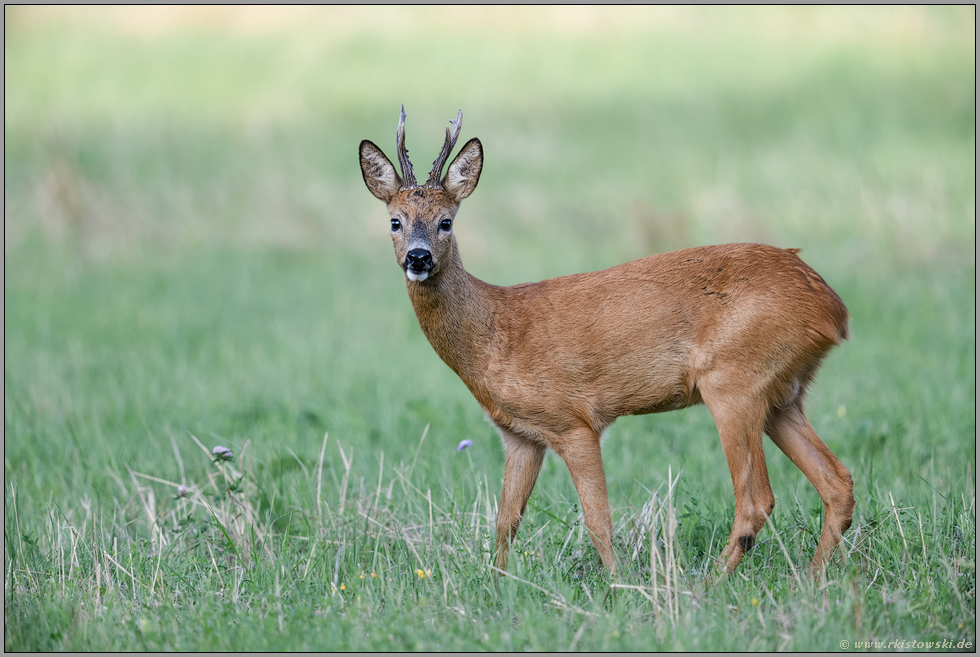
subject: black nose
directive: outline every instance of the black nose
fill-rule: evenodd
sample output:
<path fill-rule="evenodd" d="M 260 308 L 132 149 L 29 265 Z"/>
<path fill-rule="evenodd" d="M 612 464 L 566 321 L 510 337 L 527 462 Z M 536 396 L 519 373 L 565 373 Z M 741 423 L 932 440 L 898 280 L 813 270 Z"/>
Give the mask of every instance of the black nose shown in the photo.
<path fill-rule="evenodd" d="M 432 263 L 431 253 L 425 249 L 416 248 L 409 251 L 406 258 L 406 267 L 416 272 L 421 272 L 431 269 Z"/>

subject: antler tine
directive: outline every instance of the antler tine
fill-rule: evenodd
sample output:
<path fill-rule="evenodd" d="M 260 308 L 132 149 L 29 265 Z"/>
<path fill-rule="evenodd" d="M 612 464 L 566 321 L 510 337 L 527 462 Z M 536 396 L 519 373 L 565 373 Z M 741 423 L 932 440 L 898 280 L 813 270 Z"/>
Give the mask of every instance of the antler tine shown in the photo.
<path fill-rule="evenodd" d="M 401 109 L 399 122 L 396 134 L 397 155 L 402 172 L 402 188 L 409 188 L 417 185 L 412 166 L 408 156 L 408 152 L 405 146 L 405 137 L 404 124 L 406 116 L 403 103 Z"/>
<path fill-rule="evenodd" d="M 454 126 L 451 132 L 448 125 L 446 131 L 446 139 L 443 147 L 436 159 L 434 160 L 432 168 L 429 173 L 426 185 L 437 187 L 441 185 L 440 179 L 442 174 L 443 167 L 457 140 L 461 130 L 462 112 L 460 108 L 456 119 L 449 122 Z"/>

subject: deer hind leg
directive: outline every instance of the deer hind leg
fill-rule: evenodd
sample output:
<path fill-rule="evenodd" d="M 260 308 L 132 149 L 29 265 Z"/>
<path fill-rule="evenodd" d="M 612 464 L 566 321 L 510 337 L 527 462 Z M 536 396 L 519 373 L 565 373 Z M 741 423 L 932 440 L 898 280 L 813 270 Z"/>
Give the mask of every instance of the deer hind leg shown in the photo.
<path fill-rule="evenodd" d="M 527 502 L 533 489 L 542 465 L 545 451 L 544 445 L 527 439 L 501 429 L 500 431 L 505 449 L 505 467 L 503 488 L 500 499 L 497 521 L 496 564 L 502 570 L 506 569 L 508 558 L 509 545 L 516 534 L 526 509 Z"/>
<path fill-rule="evenodd" d="M 608 500 L 607 486 L 602 462 L 600 446 L 600 435 L 588 428 L 581 428 L 563 435 L 561 441 L 555 441 L 554 449 L 565 461 L 580 499 L 586 526 L 605 567 L 612 573 L 616 570 L 611 515 Z"/>
<path fill-rule="evenodd" d="M 817 576 L 840 542 L 842 533 L 850 527 L 855 503 L 853 492 L 853 481 L 850 473 L 819 437 L 806 419 L 801 402 L 798 398 L 789 408 L 775 408 L 767 423 L 766 432 L 774 442 L 806 476 L 819 493 L 825 509 L 825 519 L 819 542 L 810 568 L 811 576 Z"/>
<path fill-rule="evenodd" d="M 735 493 L 735 518 L 729 540 L 721 555 L 728 573 L 733 572 L 747 551 L 754 546 L 756 537 L 765 524 L 774 507 L 775 502 L 769 481 L 762 441 L 767 407 L 764 401 L 728 394 L 711 394 L 710 390 L 702 390 L 702 396 L 716 423 L 724 452 L 729 466 Z"/>

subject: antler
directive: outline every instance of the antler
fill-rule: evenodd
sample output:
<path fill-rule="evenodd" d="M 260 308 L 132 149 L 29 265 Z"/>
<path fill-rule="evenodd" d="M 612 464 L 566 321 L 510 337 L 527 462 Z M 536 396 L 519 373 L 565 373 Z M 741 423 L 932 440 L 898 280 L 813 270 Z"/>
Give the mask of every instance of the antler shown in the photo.
<path fill-rule="evenodd" d="M 446 139 L 442 149 L 434 162 L 425 185 L 431 187 L 441 187 L 440 179 L 442 174 L 442 169 L 457 140 L 461 128 L 462 112 L 460 108 L 456 120 L 450 120 L 450 124 L 454 126 L 451 132 L 447 125 L 446 132 Z"/>
<path fill-rule="evenodd" d="M 409 159 L 407 150 L 405 147 L 405 135 L 404 124 L 406 116 L 403 104 L 401 108 L 400 118 L 396 134 L 397 155 L 402 172 L 402 188 L 405 189 L 417 186 L 412 165 Z"/>

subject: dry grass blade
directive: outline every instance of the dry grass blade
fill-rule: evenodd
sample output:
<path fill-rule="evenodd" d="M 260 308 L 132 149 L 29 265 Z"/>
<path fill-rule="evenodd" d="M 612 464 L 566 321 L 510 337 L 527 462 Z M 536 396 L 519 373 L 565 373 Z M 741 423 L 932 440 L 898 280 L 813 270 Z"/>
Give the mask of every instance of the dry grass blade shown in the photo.
<path fill-rule="evenodd" d="M 316 502 L 318 516 L 321 526 L 323 521 L 322 496 L 322 480 L 323 464 L 329 432 L 325 432 L 322 444 L 319 453 L 317 464 Z"/>
<path fill-rule="evenodd" d="M 430 497 L 422 492 L 407 479 L 406 475 L 402 473 L 395 467 L 395 473 L 399 476 L 403 483 L 413 490 L 422 498 L 430 502 Z M 437 505 L 433 503 L 432 505 L 441 515 L 447 515 L 445 511 Z"/>
<path fill-rule="evenodd" d="M 414 471 L 420 451 L 425 440 L 431 423 L 427 423 L 423 431 L 419 442 L 413 458 L 412 462 L 407 474 L 411 476 Z"/>
<path fill-rule="evenodd" d="M 654 603 L 656 615 L 665 609 L 673 624 L 679 616 L 679 594 L 690 594 L 680 589 L 681 568 L 676 549 L 676 533 L 678 522 L 674 505 L 674 496 L 682 471 L 674 477 L 671 467 L 668 467 L 668 488 L 666 496 L 662 501 L 659 495 L 659 488 L 653 492 L 641 510 L 638 518 L 631 522 L 645 533 L 649 548 L 649 572 L 650 588 L 634 587 Z M 630 541 L 635 542 L 634 553 L 639 554 L 639 535 Z M 663 550 L 658 543 L 663 542 Z"/>
<path fill-rule="evenodd" d="M 780 547 L 790 570 L 799 587 L 803 588 L 804 584 L 802 579 L 789 554 L 787 549 L 784 544 L 779 533 L 773 524 L 770 515 L 767 519 L 766 522 Z"/>
<path fill-rule="evenodd" d="M 140 486 L 136 478 L 136 473 L 130 469 L 127 464 L 127 469 L 133 481 L 134 489 L 138 497 L 145 515 L 147 526 L 150 531 L 151 539 L 154 543 L 165 544 L 166 538 L 157 520 L 157 515 L 154 491 L 151 487 L 144 488 Z M 169 485 L 173 483 L 162 480 L 156 480 Z M 147 476 L 148 479 L 157 479 Z"/>
<path fill-rule="evenodd" d="M 578 614 L 591 617 L 597 617 L 597 614 L 589 612 L 567 602 L 564 596 L 557 592 L 548 590 L 542 587 L 509 573 L 494 566 L 490 566 L 490 570 L 518 582 L 531 587 L 549 596 L 552 603 L 560 608 L 572 611 Z"/>
<path fill-rule="evenodd" d="M 889 497 L 894 515 L 902 540 L 906 553 L 908 550 L 908 545 L 905 537 L 903 528 L 898 514 L 898 510 L 895 504 L 894 499 L 891 492 L 889 492 Z"/>
<path fill-rule="evenodd" d="M 344 517 L 346 500 L 348 484 L 352 465 L 353 451 L 350 458 L 347 457 L 340 443 L 338 443 L 338 449 L 344 464 L 345 471 L 341 483 L 341 487 L 339 497 L 339 504 L 338 517 Z"/>

